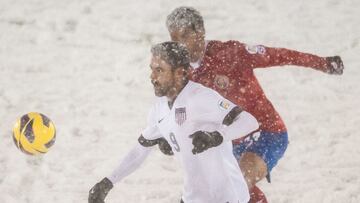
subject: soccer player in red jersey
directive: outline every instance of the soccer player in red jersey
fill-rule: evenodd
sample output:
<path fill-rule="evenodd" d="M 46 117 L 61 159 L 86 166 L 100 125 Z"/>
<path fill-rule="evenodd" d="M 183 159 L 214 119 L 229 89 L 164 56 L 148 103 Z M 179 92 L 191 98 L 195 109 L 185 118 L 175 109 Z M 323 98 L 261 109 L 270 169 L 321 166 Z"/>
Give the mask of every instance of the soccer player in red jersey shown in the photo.
<path fill-rule="evenodd" d="M 283 155 L 288 145 L 288 136 L 286 126 L 278 113 L 265 95 L 254 73 L 254 68 L 264 68 L 274 66 L 291 65 L 307 67 L 330 74 L 342 75 L 344 67 L 340 56 L 320 57 L 315 55 L 282 48 L 272 48 L 261 45 L 251 46 L 245 44 L 237 41 L 232 41 L 223 42 L 214 40 L 210 41 L 205 41 L 205 31 L 203 19 L 199 12 L 190 7 L 178 7 L 167 18 L 166 24 L 172 40 L 185 44 L 190 52 L 192 71 L 191 69 L 192 80 L 200 83 L 215 90 L 228 99 L 256 117 L 260 125 L 259 131 L 247 135 L 245 139 L 237 140 L 233 141 L 233 152 L 239 163 L 240 168 L 247 182 L 251 197 L 250 202 L 267 202 L 263 193 L 254 185 L 259 181 L 266 177 L 270 183 L 270 173 L 272 169 Z M 166 152 L 165 148 L 170 149 L 165 143 L 159 143 L 160 148 L 165 153 L 171 154 L 171 152 Z"/>

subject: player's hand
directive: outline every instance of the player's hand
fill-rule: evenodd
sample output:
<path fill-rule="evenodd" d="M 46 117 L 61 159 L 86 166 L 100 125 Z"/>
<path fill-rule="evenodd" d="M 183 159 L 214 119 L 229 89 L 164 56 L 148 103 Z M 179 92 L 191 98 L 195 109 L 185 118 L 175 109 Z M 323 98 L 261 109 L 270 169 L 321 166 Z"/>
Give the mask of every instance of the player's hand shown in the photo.
<path fill-rule="evenodd" d="M 337 75 L 341 75 L 343 74 L 344 66 L 342 60 L 340 56 L 333 56 L 329 57 L 326 57 L 327 65 L 327 73 Z"/>
<path fill-rule="evenodd" d="M 192 153 L 195 154 L 203 152 L 208 149 L 212 147 L 215 147 L 219 145 L 223 142 L 223 138 L 220 133 L 216 131 L 212 132 L 200 131 L 196 131 L 196 132 L 190 135 L 189 137 L 192 138 L 192 143 L 194 147 L 192 150 Z"/>
<path fill-rule="evenodd" d="M 138 140 L 138 141 L 142 146 L 147 147 L 151 147 L 157 145 L 159 146 L 160 151 L 166 155 L 173 155 L 173 152 L 171 147 L 168 142 L 167 142 L 165 138 L 162 137 L 154 140 L 149 140 L 145 138 L 141 135 Z"/>
<path fill-rule="evenodd" d="M 161 138 L 159 138 L 158 141 L 158 146 L 161 152 L 166 155 L 172 155 L 174 154 L 170 145 L 166 140 L 167 139 Z"/>
<path fill-rule="evenodd" d="M 111 181 L 107 178 L 105 176 L 105 178 L 96 184 L 95 185 L 95 186 L 91 188 L 89 192 L 88 203 L 102 203 L 106 202 L 104 200 L 108 193 L 113 187 L 113 185 Z"/>

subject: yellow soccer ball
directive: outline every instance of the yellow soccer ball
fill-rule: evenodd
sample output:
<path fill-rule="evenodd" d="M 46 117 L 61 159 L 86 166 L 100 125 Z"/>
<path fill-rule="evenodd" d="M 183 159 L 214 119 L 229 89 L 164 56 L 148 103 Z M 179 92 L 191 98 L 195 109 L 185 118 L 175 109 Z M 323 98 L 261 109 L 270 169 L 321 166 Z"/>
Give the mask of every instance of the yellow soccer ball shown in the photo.
<path fill-rule="evenodd" d="M 55 127 L 52 121 L 47 117 L 40 113 L 32 112 L 22 116 L 21 118 L 17 120 L 14 126 L 13 131 L 13 139 L 17 147 L 23 152 L 30 155 L 35 155 L 42 154 L 48 152 L 49 148 L 53 145 L 56 139 L 56 132 Z"/>

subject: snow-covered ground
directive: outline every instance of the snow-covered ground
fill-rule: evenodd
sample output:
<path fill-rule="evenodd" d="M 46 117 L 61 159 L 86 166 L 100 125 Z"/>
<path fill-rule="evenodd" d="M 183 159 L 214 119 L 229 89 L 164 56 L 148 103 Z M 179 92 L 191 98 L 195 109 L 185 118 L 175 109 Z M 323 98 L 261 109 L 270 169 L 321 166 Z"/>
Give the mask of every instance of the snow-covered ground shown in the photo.
<path fill-rule="evenodd" d="M 263 181 L 260 185 L 271 203 L 314 202 L 355 203 L 360 202 L 360 139 L 358 127 L 360 123 L 360 89 L 358 84 L 360 79 L 360 0 L 306 0 L 298 1 L 276 0 L 268 1 L 240 0 L 190 1 L 140 0 L 136 1 L 114 0 L 0 0 L 0 203 L 43 203 L 47 202 L 66 203 L 87 202 L 88 190 L 98 181 L 109 174 L 136 141 L 140 131 L 145 125 L 147 112 L 154 98 L 149 79 L 149 51 L 151 44 L 169 39 L 164 23 L 167 15 L 176 7 L 182 5 L 194 6 L 204 15 L 208 39 L 235 39 L 252 44 L 259 43 L 271 46 L 291 48 L 324 56 L 341 54 L 346 70 L 342 77 L 331 76 L 308 69 L 291 67 L 259 69 L 256 73 L 266 93 L 285 120 L 289 131 L 290 143 L 285 156 L 273 170 L 271 185 Z M 128 203 L 177 203 L 181 194 L 182 176 L 177 163 L 173 158 L 164 156 L 155 149 L 144 165 L 136 172 L 117 185 L 108 196 L 107 202 Z M 30 157 L 23 154 L 13 144 L 11 130 L 16 118 L 30 111 L 42 112 L 53 120 L 57 128 L 57 141 L 49 153 L 42 157 Z"/>

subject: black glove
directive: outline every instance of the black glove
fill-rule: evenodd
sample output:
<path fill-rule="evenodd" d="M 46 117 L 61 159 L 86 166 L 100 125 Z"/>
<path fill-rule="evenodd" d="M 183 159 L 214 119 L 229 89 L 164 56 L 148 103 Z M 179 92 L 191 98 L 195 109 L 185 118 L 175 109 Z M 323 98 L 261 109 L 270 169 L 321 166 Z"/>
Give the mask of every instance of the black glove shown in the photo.
<path fill-rule="evenodd" d="M 172 155 L 174 154 L 170 145 L 166 140 L 167 139 L 161 138 L 159 138 L 158 141 L 158 146 L 161 152 L 166 155 Z"/>
<path fill-rule="evenodd" d="M 138 141 L 142 146 L 147 147 L 151 147 L 157 145 L 159 146 L 160 151 L 166 155 L 173 155 L 173 152 L 171 147 L 168 142 L 167 142 L 165 138 L 160 138 L 152 140 L 149 140 L 145 138 L 141 135 L 138 139 Z"/>
<path fill-rule="evenodd" d="M 113 187 L 113 185 L 111 181 L 107 178 L 105 177 L 104 179 L 99 182 L 93 187 L 91 189 L 89 192 L 88 203 L 102 203 L 106 202 L 104 200 L 108 193 Z"/>
<path fill-rule="evenodd" d="M 212 147 L 215 147 L 219 145 L 223 142 L 223 138 L 220 133 L 216 131 L 212 132 L 200 131 L 196 131 L 196 132 L 190 135 L 189 137 L 192 138 L 192 143 L 194 147 L 192 150 L 192 153 L 195 154 L 200 153 Z"/>
<path fill-rule="evenodd" d="M 342 60 L 340 56 L 332 56 L 330 57 L 326 57 L 327 65 L 327 73 L 337 75 L 342 75 L 343 73 L 344 66 Z"/>

